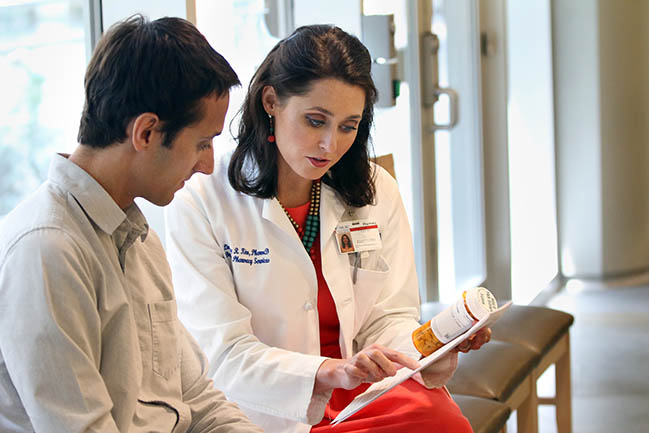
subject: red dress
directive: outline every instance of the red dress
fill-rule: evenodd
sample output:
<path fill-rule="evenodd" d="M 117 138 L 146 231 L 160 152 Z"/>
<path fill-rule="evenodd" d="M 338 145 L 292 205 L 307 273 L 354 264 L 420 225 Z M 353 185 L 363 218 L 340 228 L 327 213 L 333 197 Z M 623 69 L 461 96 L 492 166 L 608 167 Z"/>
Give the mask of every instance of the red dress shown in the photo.
<path fill-rule="evenodd" d="M 473 432 L 470 425 L 446 390 L 442 388 L 429 390 L 413 380 L 409 379 L 382 396 L 343 422 L 335 426 L 330 425 L 331 420 L 356 396 L 364 391 L 370 384 L 364 384 L 352 390 L 335 389 L 325 411 L 323 421 L 312 428 L 311 433 L 354 433 L 358 432 L 387 433 L 422 433 L 438 432 L 467 433 Z M 334 301 L 322 273 L 319 233 L 314 241 L 315 251 L 312 257 L 316 272 L 318 284 L 318 303 L 321 355 L 332 358 L 341 358 L 339 339 L 339 322 Z M 287 209 L 291 217 L 303 228 L 309 208 L 308 203 L 299 207 Z"/>

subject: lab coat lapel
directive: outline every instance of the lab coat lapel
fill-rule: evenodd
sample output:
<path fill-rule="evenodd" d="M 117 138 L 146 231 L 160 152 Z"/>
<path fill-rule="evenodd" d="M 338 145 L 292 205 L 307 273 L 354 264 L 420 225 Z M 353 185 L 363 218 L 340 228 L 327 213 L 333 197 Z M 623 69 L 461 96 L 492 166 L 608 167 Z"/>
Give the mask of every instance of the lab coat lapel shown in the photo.
<path fill-rule="evenodd" d="M 334 231 L 344 214 L 345 210 L 345 206 L 341 201 L 337 199 L 335 191 L 323 182 L 321 192 L 320 221 L 321 225 L 320 229 L 321 239 L 327 240 Z"/>
<path fill-rule="evenodd" d="M 271 199 L 267 199 L 263 201 L 262 217 L 277 226 L 289 236 L 298 240 L 299 242 L 299 237 L 276 197 Z"/>
<path fill-rule="evenodd" d="M 262 212 L 262 217 L 276 226 L 286 235 L 286 242 L 290 245 L 297 251 L 301 251 L 300 256 L 302 260 L 301 266 L 308 266 L 311 270 L 314 292 L 317 297 L 317 276 L 315 270 L 312 266 L 311 260 L 307 252 L 305 251 L 301 240 L 277 198 L 273 198 L 264 200 Z"/>
<path fill-rule="evenodd" d="M 336 226 L 344 218 L 346 209 L 343 203 L 337 198 L 334 190 L 323 183 L 321 193 L 321 202 L 320 211 L 321 225 L 320 230 L 322 265 L 323 274 L 335 303 L 340 324 L 341 340 L 341 351 L 344 358 L 352 355 L 352 347 L 354 316 L 353 291 L 349 271 L 349 263 L 347 255 L 338 253 L 337 243 L 334 234 Z"/>

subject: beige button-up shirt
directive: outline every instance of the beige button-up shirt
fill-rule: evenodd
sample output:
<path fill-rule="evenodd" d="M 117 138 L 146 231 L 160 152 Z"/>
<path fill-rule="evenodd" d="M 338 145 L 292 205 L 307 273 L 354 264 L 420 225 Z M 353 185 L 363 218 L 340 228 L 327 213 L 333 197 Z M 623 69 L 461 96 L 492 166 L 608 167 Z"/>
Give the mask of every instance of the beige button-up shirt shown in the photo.
<path fill-rule="evenodd" d="M 7 216 L 0 227 L 0 431 L 19 432 L 241 432 L 258 432 L 262 430 L 249 422 L 235 404 L 226 400 L 206 376 L 206 360 L 195 342 L 178 320 L 169 267 L 161 244 L 134 203 L 124 212 L 91 176 L 64 156 L 56 155 L 51 165 L 48 179 L 38 191 Z"/>

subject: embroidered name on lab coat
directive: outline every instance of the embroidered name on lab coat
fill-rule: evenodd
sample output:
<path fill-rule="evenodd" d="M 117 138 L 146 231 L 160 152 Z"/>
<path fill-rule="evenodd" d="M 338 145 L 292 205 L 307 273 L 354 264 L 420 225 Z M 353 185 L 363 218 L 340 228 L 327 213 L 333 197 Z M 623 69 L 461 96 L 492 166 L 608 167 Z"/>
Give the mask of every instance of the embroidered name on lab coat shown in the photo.
<path fill-rule="evenodd" d="M 232 263 L 238 263 L 251 265 L 271 263 L 269 255 L 270 251 L 269 248 L 261 249 L 247 249 L 243 247 L 232 247 L 225 243 L 223 248 L 225 257 L 231 260 Z"/>

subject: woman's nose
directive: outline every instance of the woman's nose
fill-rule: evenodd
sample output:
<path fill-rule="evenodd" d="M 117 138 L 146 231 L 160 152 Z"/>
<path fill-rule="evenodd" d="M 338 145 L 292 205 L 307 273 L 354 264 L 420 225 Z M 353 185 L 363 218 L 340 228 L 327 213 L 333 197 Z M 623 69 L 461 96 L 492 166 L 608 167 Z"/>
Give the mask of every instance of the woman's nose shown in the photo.
<path fill-rule="evenodd" d="M 321 140 L 320 144 L 320 148 L 328 153 L 335 153 L 337 146 L 337 136 L 335 131 L 330 131 L 324 135 Z"/>

